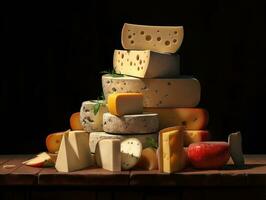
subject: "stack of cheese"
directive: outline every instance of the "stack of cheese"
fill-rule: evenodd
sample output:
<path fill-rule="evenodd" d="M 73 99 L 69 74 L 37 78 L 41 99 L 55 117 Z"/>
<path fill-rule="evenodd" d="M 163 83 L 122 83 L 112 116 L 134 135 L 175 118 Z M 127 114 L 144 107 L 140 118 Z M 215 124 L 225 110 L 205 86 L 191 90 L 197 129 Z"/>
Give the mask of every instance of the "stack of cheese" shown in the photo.
<path fill-rule="evenodd" d="M 180 75 L 180 59 L 176 52 L 182 44 L 183 36 L 183 27 L 152 26 L 148 26 L 128 24 L 124 24 L 121 37 L 122 45 L 126 50 L 115 50 L 113 60 L 114 71 L 118 74 L 122 74 L 125 76 L 114 76 L 111 74 L 103 75 L 102 80 L 103 90 L 106 100 L 112 93 L 130 93 L 135 92 L 143 94 L 143 100 L 144 112 L 159 113 L 159 129 L 162 129 L 173 126 L 181 126 L 185 127 L 184 140 L 181 145 L 187 146 L 191 143 L 209 139 L 209 132 L 205 131 L 208 121 L 208 112 L 200 108 L 195 108 L 198 104 L 200 100 L 201 89 L 199 81 L 193 77 L 183 76 Z"/>

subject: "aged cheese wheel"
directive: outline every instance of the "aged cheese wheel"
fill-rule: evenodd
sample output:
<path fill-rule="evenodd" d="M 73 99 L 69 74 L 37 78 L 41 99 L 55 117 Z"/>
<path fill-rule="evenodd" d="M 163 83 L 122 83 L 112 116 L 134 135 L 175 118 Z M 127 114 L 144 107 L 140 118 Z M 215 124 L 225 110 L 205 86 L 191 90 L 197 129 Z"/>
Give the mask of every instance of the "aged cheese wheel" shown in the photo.
<path fill-rule="evenodd" d="M 130 115 L 126 115 L 118 117 L 118 116 L 110 114 L 111 113 L 104 113 L 103 118 L 103 127 L 104 131 L 109 133 L 130 134 L 131 134 L 152 133 L 158 131 L 159 125 L 159 123 L 158 114 L 151 113 L 147 113 Z"/>
<path fill-rule="evenodd" d="M 193 107 L 197 106 L 200 100 L 200 96 L 201 90 L 200 84 L 198 80 L 194 78 L 182 77 L 173 79 L 142 79 L 128 76 L 118 77 L 107 74 L 102 76 L 102 83 L 105 99 L 108 99 L 109 95 L 116 92 L 119 93 L 130 93 L 135 92 L 143 94 L 143 107 L 162 107 L 166 108 L 187 107 Z"/>

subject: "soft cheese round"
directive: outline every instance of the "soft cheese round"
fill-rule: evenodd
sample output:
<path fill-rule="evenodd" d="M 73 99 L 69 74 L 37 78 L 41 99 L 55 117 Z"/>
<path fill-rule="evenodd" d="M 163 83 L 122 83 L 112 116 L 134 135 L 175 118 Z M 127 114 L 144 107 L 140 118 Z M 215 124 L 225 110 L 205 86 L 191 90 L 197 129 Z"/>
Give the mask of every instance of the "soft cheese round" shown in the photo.
<path fill-rule="evenodd" d="M 142 145 L 140 141 L 136 138 L 129 138 L 121 142 L 121 167 L 123 170 L 127 170 L 135 166 L 138 162 L 141 156 L 142 149 Z"/>
<path fill-rule="evenodd" d="M 148 147 L 149 143 L 147 141 L 150 139 L 154 140 L 157 144 L 158 138 L 158 133 L 142 134 L 135 134 L 125 135 L 111 134 L 104 132 L 92 132 L 90 133 L 89 134 L 89 141 L 90 151 L 93 153 L 95 153 L 96 146 L 99 141 L 103 139 L 119 139 L 122 141 L 133 137 L 138 139 L 142 144 L 143 148 L 144 148 Z"/>
<path fill-rule="evenodd" d="M 105 101 L 99 100 L 91 100 L 89 101 L 84 101 L 82 104 L 80 111 L 80 121 L 82 126 L 84 130 L 88 132 L 95 131 L 102 131 L 103 129 L 102 121 L 103 117 L 103 113 L 108 112 L 108 109 L 105 103 Z M 97 114 L 96 112 L 97 110 Z"/>
<path fill-rule="evenodd" d="M 166 108 L 187 107 L 196 107 L 200 100 L 201 87 L 199 81 L 196 79 L 191 77 L 187 77 L 154 79 L 144 79 L 126 76 L 114 76 L 110 74 L 102 75 L 102 83 L 105 99 L 108 99 L 109 95 L 115 92 L 124 93 L 138 92 L 143 94 L 143 107 L 162 107 Z"/>
<path fill-rule="evenodd" d="M 124 115 L 119 117 L 115 115 L 113 115 L 109 113 L 104 113 L 103 118 L 103 127 L 104 131 L 109 133 L 130 134 L 131 134 L 152 133 L 158 131 L 159 127 L 159 121 L 158 114 L 154 113 L 148 113 L 129 115 Z"/>

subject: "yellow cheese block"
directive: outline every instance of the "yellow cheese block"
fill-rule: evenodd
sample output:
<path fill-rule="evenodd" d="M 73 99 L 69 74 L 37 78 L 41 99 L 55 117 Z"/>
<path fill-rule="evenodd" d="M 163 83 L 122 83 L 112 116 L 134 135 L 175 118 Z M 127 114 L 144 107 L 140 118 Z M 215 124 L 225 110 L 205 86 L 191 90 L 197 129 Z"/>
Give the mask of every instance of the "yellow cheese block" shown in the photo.
<path fill-rule="evenodd" d="M 159 117 L 159 128 L 161 129 L 174 126 L 183 126 L 187 129 L 192 130 L 198 130 L 205 129 L 208 123 L 209 117 L 207 110 L 200 108 L 144 108 L 144 111 L 147 112 L 158 113 Z"/>
<path fill-rule="evenodd" d="M 126 49 L 150 50 L 161 53 L 175 53 L 179 49 L 181 45 L 183 40 L 184 34 L 183 26 L 153 26 L 141 25 L 131 24 L 125 23 L 122 29 L 121 40 L 123 48 Z"/>
<path fill-rule="evenodd" d="M 169 128 L 161 130 L 159 134 L 159 167 L 160 171 L 168 173 L 176 172 L 180 171 L 185 168 L 187 161 L 186 153 L 184 147 L 183 148 L 184 136 L 184 129 L 181 127 L 180 129 L 174 128 Z"/>
<path fill-rule="evenodd" d="M 117 116 L 121 116 L 129 114 L 139 114 L 143 113 L 143 95 L 140 93 L 114 93 L 108 96 L 108 109 L 110 113 Z"/>

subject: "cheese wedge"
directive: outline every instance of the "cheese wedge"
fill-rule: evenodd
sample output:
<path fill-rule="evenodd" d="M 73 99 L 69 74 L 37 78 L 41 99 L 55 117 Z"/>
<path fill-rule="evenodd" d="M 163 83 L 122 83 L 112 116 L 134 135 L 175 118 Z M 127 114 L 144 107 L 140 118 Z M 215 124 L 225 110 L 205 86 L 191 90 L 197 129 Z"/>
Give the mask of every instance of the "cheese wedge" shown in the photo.
<path fill-rule="evenodd" d="M 177 77 L 180 73 L 180 65 L 179 56 L 177 55 L 161 54 L 147 50 L 140 51 L 132 50 L 115 50 L 113 58 L 113 66 L 116 73 L 128 75 L 143 78 L 161 78 L 165 77 L 168 78 L 173 77 Z"/>
<path fill-rule="evenodd" d="M 108 96 L 113 93 L 135 93 L 135 92 L 143 94 L 143 107 L 162 107 L 166 108 L 187 107 L 193 107 L 197 106 L 200 100 L 200 96 L 201 90 L 200 84 L 198 80 L 194 78 L 182 77 L 174 79 L 143 79 L 132 77 L 127 76 L 119 77 L 115 77 L 109 74 L 107 74 L 102 76 L 102 83 L 105 99 L 108 99 Z"/>
<path fill-rule="evenodd" d="M 84 131 L 70 131 L 69 133 L 65 133 L 63 136 L 59 150 L 56 162 L 55 167 L 59 172 L 69 172 L 78 170 L 83 169 L 92 165 L 93 165 L 93 163 L 90 151 L 88 133 Z"/>
<path fill-rule="evenodd" d="M 237 167 L 243 167 L 245 165 L 245 161 L 242 149 L 242 137 L 240 132 L 235 132 L 237 133 L 231 133 L 228 137 L 229 149 L 230 155 L 234 163 Z"/>
<path fill-rule="evenodd" d="M 130 114 L 141 114 L 143 111 L 143 95 L 140 93 L 115 93 L 108 96 L 108 109 L 111 114 L 119 116 Z"/>
<path fill-rule="evenodd" d="M 133 168 L 138 162 L 141 156 L 142 149 L 142 145 L 140 141 L 138 139 L 134 138 L 129 138 L 121 142 L 121 166 L 123 170 L 127 170 Z"/>
<path fill-rule="evenodd" d="M 201 130 L 206 128 L 208 124 L 209 119 L 209 115 L 207 111 L 207 110 L 200 108 L 144 108 L 144 111 L 147 112 L 158 113 L 159 117 L 159 128 L 162 129 L 169 127 L 176 126 L 183 126 L 187 129 L 192 130 Z"/>
<path fill-rule="evenodd" d="M 143 148 L 144 148 L 148 147 L 149 143 L 148 145 L 147 140 L 151 139 L 155 141 L 155 143 L 157 143 L 158 137 L 158 133 L 144 134 L 135 134 L 125 135 L 127 134 L 122 135 L 114 134 L 110 134 L 103 132 L 91 132 L 89 135 L 89 140 L 90 150 L 93 154 L 95 152 L 96 146 L 98 142 L 99 141 L 103 139 L 119 139 L 122 141 L 126 139 L 131 138 L 133 137 L 138 139 L 142 144 Z"/>
<path fill-rule="evenodd" d="M 180 47 L 182 43 L 184 35 L 183 26 L 153 26 L 141 25 L 131 24 L 125 23 L 122 29 L 121 39 L 122 45 L 124 49 L 133 49 L 144 50 L 148 49 L 156 52 L 163 53 L 175 53 Z"/>
<path fill-rule="evenodd" d="M 126 115 L 119 117 L 115 115 L 113 115 L 109 113 L 104 113 L 103 118 L 103 127 L 104 131 L 108 133 L 125 134 L 133 134 L 152 133 L 158 131 L 159 125 L 159 121 L 158 114 L 151 113 L 147 113 L 130 115 Z"/>
<path fill-rule="evenodd" d="M 206 141 L 210 140 L 210 134 L 208 130 L 185 130 L 184 133 L 184 146 L 187 147 L 191 144 L 193 143 Z"/>
<path fill-rule="evenodd" d="M 82 104 L 80 111 L 80 122 L 84 130 L 88 132 L 95 131 L 102 131 L 103 129 L 102 121 L 103 119 L 103 113 L 108 112 L 108 109 L 106 105 L 105 101 L 101 100 L 92 100 L 88 101 L 84 101 Z"/>
<path fill-rule="evenodd" d="M 164 129 L 160 131 L 159 136 L 159 146 L 158 150 L 159 156 L 159 170 L 162 172 L 170 173 L 175 172 L 182 171 L 180 170 L 184 169 L 187 163 L 187 155 L 183 146 L 184 131 L 183 127 L 169 127 L 171 128 Z"/>
<path fill-rule="evenodd" d="M 99 141 L 96 148 L 95 155 L 96 162 L 98 166 L 110 171 L 121 171 L 121 149 L 120 140 L 118 139 L 103 139 Z"/>

